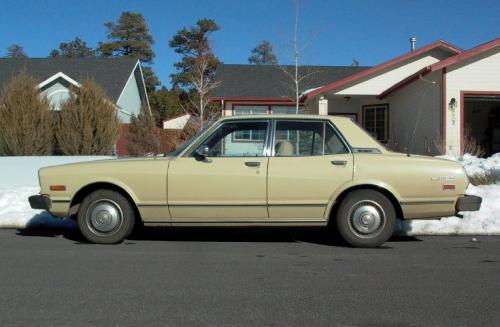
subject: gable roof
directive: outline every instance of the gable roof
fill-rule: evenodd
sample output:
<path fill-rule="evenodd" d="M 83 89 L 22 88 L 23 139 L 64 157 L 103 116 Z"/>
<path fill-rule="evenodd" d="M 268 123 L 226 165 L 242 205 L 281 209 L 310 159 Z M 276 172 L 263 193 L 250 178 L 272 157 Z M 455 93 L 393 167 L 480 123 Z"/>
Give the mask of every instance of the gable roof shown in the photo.
<path fill-rule="evenodd" d="M 216 79 L 222 83 L 212 92 L 211 100 L 224 99 L 288 99 L 292 97 L 294 92 L 292 86 L 293 80 L 281 69 L 285 69 L 289 72 L 293 72 L 294 66 L 283 66 L 279 67 L 271 65 L 226 64 L 221 64 L 217 67 L 216 74 Z M 333 66 L 301 66 L 299 69 L 301 76 L 306 76 L 299 86 L 302 93 L 306 90 L 319 87 L 332 81 L 338 80 L 365 70 L 369 67 Z"/>
<path fill-rule="evenodd" d="M 432 72 L 440 70 L 449 66 L 455 64 L 459 63 L 465 60 L 481 54 L 490 50 L 500 47 L 500 37 L 493 40 L 485 43 L 478 46 L 462 52 L 456 55 L 443 60 L 437 62 L 429 66 L 427 66 L 418 71 L 392 86 L 383 92 L 378 96 L 379 99 L 383 99 L 394 92 L 408 85 L 417 80 L 421 77 L 426 75 Z"/>
<path fill-rule="evenodd" d="M 334 81 L 306 94 L 305 97 L 312 97 L 346 85 L 357 81 L 361 79 L 377 73 L 383 70 L 405 62 L 432 50 L 440 48 L 452 54 L 457 54 L 462 52 L 463 50 L 449 43 L 441 40 L 435 42 L 385 62 L 340 80 Z"/>
<path fill-rule="evenodd" d="M 23 70 L 37 79 L 41 82 L 45 81 L 55 75 L 61 73 L 77 82 L 81 82 L 86 79 L 92 79 L 98 84 L 115 103 L 118 99 L 130 75 L 137 64 L 138 60 L 130 58 L 84 58 L 80 59 L 58 58 L 36 58 L 22 59 L 0 58 L 0 94 L 13 77 Z"/>
<path fill-rule="evenodd" d="M 454 56 L 440 61 L 432 65 L 429 70 L 434 71 L 444 68 L 480 54 L 493 49 L 500 46 L 500 37 L 493 40 L 480 45 L 476 47 L 470 49 Z"/>

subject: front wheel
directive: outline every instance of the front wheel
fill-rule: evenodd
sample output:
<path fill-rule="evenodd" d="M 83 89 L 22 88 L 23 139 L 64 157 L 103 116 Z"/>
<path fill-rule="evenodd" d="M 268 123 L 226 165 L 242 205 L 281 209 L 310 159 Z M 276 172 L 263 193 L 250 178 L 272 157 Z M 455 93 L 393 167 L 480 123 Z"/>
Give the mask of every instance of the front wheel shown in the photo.
<path fill-rule="evenodd" d="M 394 207 L 389 199 L 379 192 L 372 190 L 358 190 L 350 193 L 346 196 L 340 205 L 337 215 L 336 220 L 338 231 L 343 239 L 349 244 L 355 247 L 378 247 L 389 239 L 392 235 L 395 227 L 396 215 Z"/>
<path fill-rule="evenodd" d="M 110 190 L 102 189 L 90 193 L 82 202 L 78 211 L 77 218 L 80 231 L 85 238 L 92 243 L 109 244 L 119 243 L 129 236 L 134 227 L 135 218 L 134 211 L 128 199 L 118 192 Z"/>

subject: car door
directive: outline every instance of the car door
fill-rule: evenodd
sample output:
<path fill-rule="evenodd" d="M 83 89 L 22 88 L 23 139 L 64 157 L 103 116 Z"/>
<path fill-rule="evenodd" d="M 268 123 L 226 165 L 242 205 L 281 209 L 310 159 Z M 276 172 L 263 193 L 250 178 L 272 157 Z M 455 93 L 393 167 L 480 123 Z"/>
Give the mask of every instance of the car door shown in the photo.
<path fill-rule="evenodd" d="M 353 171 L 353 157 L 348 147 L 328 120 L 294 120 L 278 120 L 274 121 L 273 154 L 269 159 L 268 174 L 268 210 L 270 219 L 275 220 L 323 221 L 328 203 L 335 190 L 343 185 L 352 181 Z"/>
<path fill-rule="evenodd" d="M 198 143 L 197 148 L 205 150 L 206 158 L 202 160 L 195 158 L 195 150 L 184 156 L 172 159 L 169 166 L 167 183 L 168 187 L 168 204 L 173 223 L 206 222 L 223 223 L 267 220 L 268 216 L 267 210 L 266 187 L 268 158 L 266 146 L 271 123 L 266 119 L 257 119 L 253 121 L 245 120 L 223 122 L 208 136 Z"/>

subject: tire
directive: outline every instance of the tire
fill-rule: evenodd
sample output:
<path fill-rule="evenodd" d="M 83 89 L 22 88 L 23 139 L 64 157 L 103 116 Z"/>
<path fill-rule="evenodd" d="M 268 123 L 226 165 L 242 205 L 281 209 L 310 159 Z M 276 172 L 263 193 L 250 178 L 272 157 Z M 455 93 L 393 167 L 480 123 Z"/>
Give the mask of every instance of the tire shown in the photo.
<path fill-rule="evenodd" d="M 336 223 L 338 231 L 343 240 L 353 247 L 362 247 L 371 248 L 380 246 L 390 238 L 394 231 L 396 220 L 396 213 L 394 207 L 389 199 L 379 192 L 372 190 L 357 190 L 348 194 L 341 203 L 337 212 Z"/>
<path fill-rule="evenodd" d="M 101 189 L 93 192 L 86 196 L 79 207 L 77 218 L 79 228 L 82 234 L 89 242 L 103 244 L 113 244 L 121 242 L 130 235 L 134 227 L 135 219 L 134 211 L 129 201 L 121 194 L 115 191 L 105 189 Z"/>

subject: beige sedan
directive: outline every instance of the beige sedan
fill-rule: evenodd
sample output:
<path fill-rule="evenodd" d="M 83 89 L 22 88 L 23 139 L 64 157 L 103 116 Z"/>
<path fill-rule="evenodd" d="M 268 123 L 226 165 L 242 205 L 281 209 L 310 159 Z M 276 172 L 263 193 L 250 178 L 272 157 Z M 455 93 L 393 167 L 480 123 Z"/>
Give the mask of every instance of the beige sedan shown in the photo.
<path fill-rule="evenodd" d="M 376 247 L 385 242 L 393 233 L 396 219 L 430 218 L 454 215 L 461 211 L 479 210 L 481 198 L 465 195 L 468 179 L 463 168 L 455 162 L 429 157 L 400 154 L 388 151 L 348 118 L 299 115 L 273 115 L 269 116 L 237 116 L 224 118 L 208 126 L 169 156 L 150 158 L 107 160 L 42 168 L 39 172 L 41 192 L 29 198 L 32 208 L 49 210 L 54 216 L 75 218 L 82 233 L 89 241 L 97 243 L 116 243 L 124 240 L 138 223 L 150 226 L 326 226 L 336 228 L 349 245 L 361 247 Z"/>

